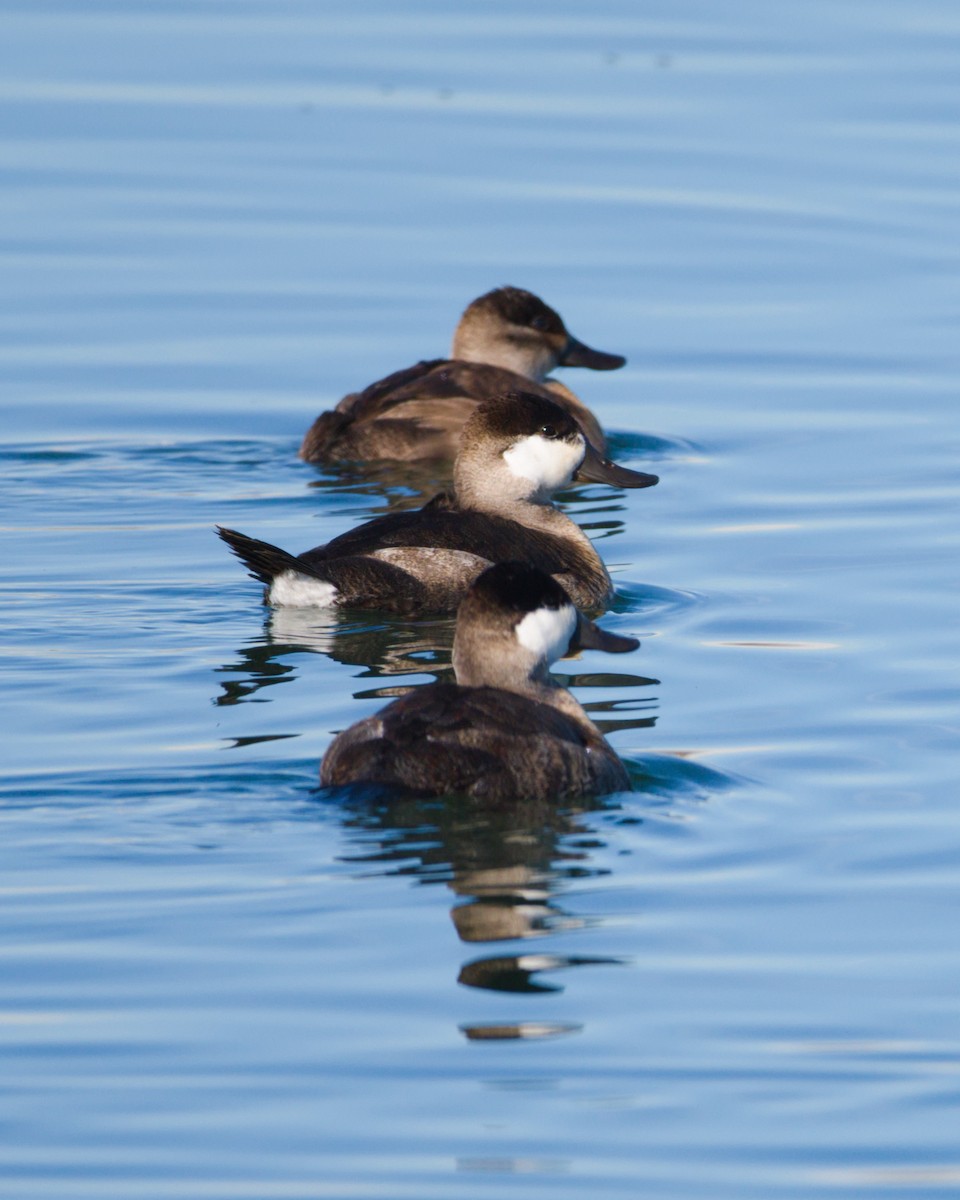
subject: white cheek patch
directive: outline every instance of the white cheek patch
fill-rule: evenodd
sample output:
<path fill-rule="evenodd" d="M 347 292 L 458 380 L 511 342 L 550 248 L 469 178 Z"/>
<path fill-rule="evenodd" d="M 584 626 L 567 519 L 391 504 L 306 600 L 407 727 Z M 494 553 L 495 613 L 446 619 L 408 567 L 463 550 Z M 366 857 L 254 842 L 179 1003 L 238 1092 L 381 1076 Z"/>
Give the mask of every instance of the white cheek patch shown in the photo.
<path fill-rule="evenodd" d="M 569 483 L 584 458 L 585 444 L 581 436 L 572 442 L 559 439 L 549 439 L 537 434 L 522 439 L 502 455 L 513 475 L 534 482 L 540 490 L 553 491 Z"/>
<path fill-rule="evenodd" d="M 551 663 L 564 656 L 567 650 L 577 624 L 576 610 L 570 604 L 558 609 L 543 607 L 528 613 L 516 626 L 517 641 L 539 658 Z"/>
<path fill-rule="evenodd" d="M 337 590 L 332 583 L 301 574 L 289 569 L 277 575 L 270 586 L 269 601 L 272 605 L 290 607 L 329 607 L 337 602 Z"/>

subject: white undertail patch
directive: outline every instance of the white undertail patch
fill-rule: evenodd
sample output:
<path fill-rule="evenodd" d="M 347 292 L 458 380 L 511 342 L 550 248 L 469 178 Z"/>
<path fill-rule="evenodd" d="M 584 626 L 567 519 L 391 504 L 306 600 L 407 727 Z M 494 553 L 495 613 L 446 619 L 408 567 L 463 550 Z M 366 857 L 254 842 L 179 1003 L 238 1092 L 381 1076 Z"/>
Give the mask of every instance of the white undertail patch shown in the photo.
<path fill-rule="evenodd" d="M 269 602 L 273 605 L 287 607 L 328 607 L 337 604 L 337 590 L 333 584 L 292 570 L 287 570 L 277 575 L 272 582 L 269 593 Z"/>
<path fill-rule="evenodd" d="M 516 636 L 519 643 L 534 654 L 550 663 L 562 657 L 566 653 L 577 623 L 576 611 L 571 604 L 558 608 L 541 607 L 527 614 L 516 626 Z"/>
<path fill-rule="evenodd" d="M 551 493 L 569 483 L 582 462 L 585 454 L 585 442 L 581 436 L 572 441 L 556 438 L 551 439 L 535 433 L 520 440 L 503 453 L 503 457 L 513 475 L 533 482 L 541 493 Z"/>

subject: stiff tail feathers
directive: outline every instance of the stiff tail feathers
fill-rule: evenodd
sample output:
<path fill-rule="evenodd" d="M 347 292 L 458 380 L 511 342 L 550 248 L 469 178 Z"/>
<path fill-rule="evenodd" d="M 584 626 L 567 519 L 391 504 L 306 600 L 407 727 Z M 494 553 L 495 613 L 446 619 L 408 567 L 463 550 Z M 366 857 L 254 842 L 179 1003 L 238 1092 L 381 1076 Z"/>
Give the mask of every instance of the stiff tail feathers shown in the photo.
<path fill-rule="evenodd" d="M 326 580 L 324 576 L 295 556 L 279 547 L 224 527 L 216 526 L 216 532 L 248 569 L 252 577 L 269 586 L 277 576 L 284 572 L 289 571 Z"/>

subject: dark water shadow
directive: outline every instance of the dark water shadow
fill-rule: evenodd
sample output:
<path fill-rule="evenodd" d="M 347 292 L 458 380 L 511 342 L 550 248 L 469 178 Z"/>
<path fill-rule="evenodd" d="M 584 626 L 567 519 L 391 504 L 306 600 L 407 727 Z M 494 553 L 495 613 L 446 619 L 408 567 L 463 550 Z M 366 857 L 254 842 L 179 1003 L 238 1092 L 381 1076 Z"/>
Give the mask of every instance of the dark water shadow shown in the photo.
<path fill-rule="evenodd" d="M 622 459 L 645 458 L 649 460 L 687 459 L 691 457 L 701 457 L 704 453 L 704 449 L 693 442 L 683 438 L 661 436 L 648 433 L 628 431 L 611 431 L 607 430 L 608 455 L 615 460 Z"/>
<path fill-rule="evenodd" d="M 701 594 L 693 591 L 668 588 L 625 580 L 616 576 L 614 596 L 608 608 L 611 613 L 673 614 L 692 608 L 704 602 L 706 598 Z"/>
<path fill-rule="evenodd" d="M 703 765 L 681 752 L 670 754 L 635 755 L 623 760 L 636 793 L 641 793 L 646 800 L 704 800 L 713 795 L 739 787 L 752 786 L 753 781 Z"/>

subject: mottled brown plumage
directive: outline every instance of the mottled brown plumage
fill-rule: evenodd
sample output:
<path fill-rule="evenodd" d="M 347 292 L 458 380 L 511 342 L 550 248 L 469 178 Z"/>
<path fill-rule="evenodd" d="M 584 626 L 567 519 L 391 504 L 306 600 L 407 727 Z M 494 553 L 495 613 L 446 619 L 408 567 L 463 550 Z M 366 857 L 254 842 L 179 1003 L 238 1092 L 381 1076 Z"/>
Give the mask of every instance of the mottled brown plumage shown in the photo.
<path fill-rule="evenodd" d="M 573 416 L 592 445 L 603 451 L 607 443 L 599 422 L 571 390 L 547 375 L 558 365 L 607 370 L 623 366 L 624 358 L 590 349 L 569 334 L 558 314 L 530 292 L 505 286 L 481 296 L 466 308 L 455 333 L 450 359 L 423 360 L 343 398 L 334 410 L 321 414 L 309 429 L 300 448 L 300 456 L 309 461 L 332 462 L 387 459 L 396 461 L 453 460 L 462 428 L 478 404 L 495 395 L 519 389 L 551 399 Z"/>

